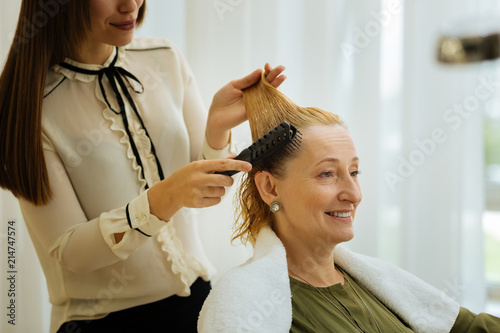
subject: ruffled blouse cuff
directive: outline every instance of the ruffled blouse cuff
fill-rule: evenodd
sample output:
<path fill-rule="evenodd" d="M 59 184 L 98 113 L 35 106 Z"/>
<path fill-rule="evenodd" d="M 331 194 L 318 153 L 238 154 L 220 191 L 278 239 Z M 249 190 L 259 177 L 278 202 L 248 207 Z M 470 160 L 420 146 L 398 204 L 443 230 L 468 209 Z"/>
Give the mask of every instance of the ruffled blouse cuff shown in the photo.
<path fill-rule="evenodd" d="M 134 229 L 144 235 L 150 237 L 155 234 L 164 226 L 166 222 L 160 219 L 154 215 L 150 213 L 147 191 L 144 191 L 143 193 L 133 200 L 127 205 L 126 210 L 127 220 L 130 228 Z"/>
<path fill-rule="evenodd" d="M 227 158 L 229 156 L 237 154 L 237 150 L 234 143 L 232 139 L 232 135 L 231 133 L 229 142 L 227 146 L 221 149 L 213 149 L 208 143 L 206 137 L 203 143 L 202 150 L 202 156 L 201 158 L 206 160 L 217 159 Z"/>

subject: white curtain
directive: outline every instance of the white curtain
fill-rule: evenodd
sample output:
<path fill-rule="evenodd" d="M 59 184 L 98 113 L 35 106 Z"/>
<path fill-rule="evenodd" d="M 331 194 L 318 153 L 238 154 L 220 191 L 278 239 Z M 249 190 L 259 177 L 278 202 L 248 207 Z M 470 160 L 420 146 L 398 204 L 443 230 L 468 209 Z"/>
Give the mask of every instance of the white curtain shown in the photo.
<path fill-rule="evenodd" d="M 138 34 L 169 37 L 181 47 L 193 68 L 207 107 L 215 92 L 228 81 L 243 76 L 266 62 L 285 65 L 288 78 L 281 89 L 298 104 L 323 108 L 341 115 L 348 123 L 361 159 L 363 198 L 355 223 L 356 237 L 348 246 L 357 251 L 393 262 L 427 281 L 475 312 L 483 311 L 486 297 L 483 273 L 481 216 L 483 209 L 482 117 L 485 104 L 497 92 L 499 83 L 490 77 L 489 66 L 443 66 L 436 62 L 436 45 L 443 22 L 462 17 L 478 17 L 484 12 L 492 12 L 489 1 L 460 0 L 433 2 L 429 0 L 383 0 L 379 2 L 368 0 L 251 0 L 148 0 L 147 21 Z M 251 252 L 242 246 L 229 244 L 233 216 L 233 188 L 219 206 L 199 211 L 207 251 L 221 274 L 247 259 Z M 20 276 L 29 275 L 19 288 L 19 325 L 35 323 L 46 329 L 49 312 L 41 274 L 32 250 L 17 250 L 20 262 L 30 263 L 30 268 L 19 268 Z M 9 42 L 7 36 L 14 24 L 19 4 L 18 0 L 2 6 L 0 55 L 4 56 Z M 16 209 L 12 213 L 4 207 L 16 207 L 15 200 L 3 192 L 0 201 L 2 230 L 1 249 L 5 248 L 6 223 L 13 213 L 18 220 L 19 237 L 28 244 L 28 236 L 21 227 L 22 220 Z M 243 124 L 233 132 L 241 148 L 251 143 L 247 125 Z M 4 332 L 28 332 L 17 326 Z M 36 320 L 31 319 L 34 313 L 41 314 Z"/>

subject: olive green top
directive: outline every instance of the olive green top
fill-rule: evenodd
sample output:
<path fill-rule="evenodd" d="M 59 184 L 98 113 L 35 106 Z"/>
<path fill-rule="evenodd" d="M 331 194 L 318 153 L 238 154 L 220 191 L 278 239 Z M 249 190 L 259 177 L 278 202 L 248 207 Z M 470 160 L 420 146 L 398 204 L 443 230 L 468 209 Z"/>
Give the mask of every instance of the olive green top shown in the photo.
<path fill-rule="evenodd" d="M 346 272 L 342 271 L 346 279 L 344 284 L 336 284 L 329 287 L 318 288 L 319 292 L 312 286 L 294 278 L 290 278 L 292 297 L 292 308 L 293 320 L 290 332 L 294 333 L 317 332 L 361 332 L 346 317 L 353 321 L 364 332 L 378 332 L 377 323 L 382 332 L 414 332 L 401 319 L 383 304 L 373 295 L 360 285 Z M 450 333 L 475 332 L 500 332 L 500 318 L 485 314 L 476 315 L 462 307 L 460 313 Z M 345 315 L 341 314 L 340 309 Z"/>
<path fill-rule="evenodd" d="M 465 308 L 461 308 L 460 312 L 454 325 L 450 333 L 466 333 L 489 332 L 500 332 L 500 318 L 484 313 L 477 314 L 477 315 Z"/>
<path fill-rule="evenodd" d="M 364 332 L 378 332 L 377 323 L 382 332 L 413 332 L 401 320 L 370 293 L 361 286 L 344 271 L 342 271 L 347 281 L 343 284 L 336 284 L 329 287 L 318 288 L 322 295 L 312 286 L 291 277 L 290 281 L 292 294 L 292 310 L 293 320 L 290 332 L 360 332 L 339 310 L 345 314 Z M 338 309 L 331 304 L 337 305 Z M 359 297 L 354 290 L 358 293 Z"/>

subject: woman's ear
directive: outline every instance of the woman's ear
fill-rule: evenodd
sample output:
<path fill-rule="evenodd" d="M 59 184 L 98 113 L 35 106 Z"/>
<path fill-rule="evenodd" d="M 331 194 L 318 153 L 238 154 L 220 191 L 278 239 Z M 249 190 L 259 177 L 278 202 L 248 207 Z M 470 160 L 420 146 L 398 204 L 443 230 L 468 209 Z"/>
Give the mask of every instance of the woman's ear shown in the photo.
<path fill-rule="evenodd" d="M 267 171 L 260 171 L 256 173 L 254 178 L 256 186 L 262 199 L 266 204 L 270 205 L 272 202 L 277 201 L 278 197 L 276 190 L 276 178 L 272 174 Z"/>

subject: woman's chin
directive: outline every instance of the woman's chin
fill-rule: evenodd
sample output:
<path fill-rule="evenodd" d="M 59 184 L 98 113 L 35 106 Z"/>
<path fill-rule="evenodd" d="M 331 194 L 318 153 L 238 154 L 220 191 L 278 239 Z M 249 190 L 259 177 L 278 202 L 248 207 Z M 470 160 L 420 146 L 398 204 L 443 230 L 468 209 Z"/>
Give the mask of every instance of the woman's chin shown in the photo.
<path fill-rule="evenodd" d="M 349 230 L 343 230 L 342 232 L 338 232 L 334 235 L 332 235 L 336 241 L 337 244 L 343 243 L 351 241 L 354 237 L 354 233 L 352 229 L 352 228 Z"/>

